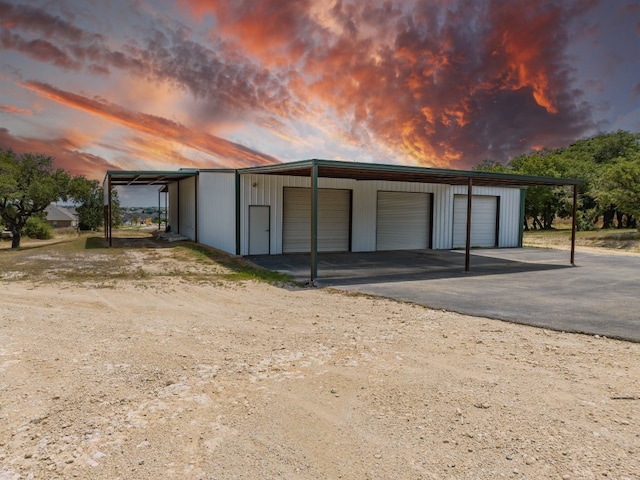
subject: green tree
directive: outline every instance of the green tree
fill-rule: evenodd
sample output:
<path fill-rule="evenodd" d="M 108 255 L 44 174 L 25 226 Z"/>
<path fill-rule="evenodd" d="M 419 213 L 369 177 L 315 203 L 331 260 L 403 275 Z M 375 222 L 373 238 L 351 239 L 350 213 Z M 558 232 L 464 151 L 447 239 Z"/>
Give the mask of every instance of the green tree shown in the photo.
<path fill-rule="evenodd" d="M 566 176 L 582 179 L 582 183 L 579 190 L 580 198 L 580 214 L 586 225 L 590 223 L 594 229 L 599 218 L 603 219 L 602 228 L 610 228 L 613 224 L 614 219 L 618 217 L 618 224 L 620 228 L 622 216 L 626 213 L 614 203 L 610 203 L 610 198 L 603 189 L 608 188 L 601 178 L 610 167 L 621 160 L 630 160 L 637 159 L 640 154 L 640 133 L 632 133 L 624 131 L 616 131 L 577 141 L 562 151 L 562 156 L 566 161 L 567 170 Z"/>
<path fill-rule="evenodd" d="M 67 200 L 71 179 L 70 175 L 61 169 L 53 169 L 51 157 L 38 154 L 28 154 L 17 155 L 11 150 L 0 150 L 0 216 L 4 225 L 13 233 L 12 248 L 18 248 L 27 219 L 44 211 L 49 204 L 58 200 Z"/>
<path fill-rule="evenodd" d="M 634 169 L 633 165 L 640 161 L 640 133 L 617 131 L 579 140 L 567 147 L 553 150 L 547 149 L 518 156 L 511 160 L 506 166 L 485 159 L 476 169 L 483 171 L 506 172 L 525 175 L 574 178 L 581 180 L 579 187 L 577 225 L 580 230 L 593 229 L 599 219 L 603 218 L 603 228 L 610 228 L 617 217 L 619 228 L 625 215 L 628 227 L 631 219 L 638 219 L 622 192 L 628 192 L 629 199 L 633 199 L 633 184 L 627 181 Z M 552 228 L 552 222 L 557 216 L 564 217 L 570 215 L 571 192 L 565 188 L 551 187 L 528 187 L 525 204 L 525 216 L 533 219 L 533 227 L 543 229 Z M 528 227 L 525 217 L 525 229 Z M 618 192 L 614 196 L 611 191 Z"/>
<path fill-rule="evenodd" d="M 524 154 L 514 158 L 505 166 L 498 162 L 485 160 L 477 166 L 475 170 L 493 172 L 502 172 L 533 176 L 563 177 L 565 169 L 565 163 L 557 151 L 545 149 L 540 151 Z M 563 188 L 543 186 L 532 186 L 527 188 L 525 200 L 525 215 L 523 219 L 524 230 L 529 230 L 528 218 L 532 219 L 532 229 L 551 229 L 553 221 L 564 209 L 566 195 Z"/>
<path fill-rule="evenodd" d="M 79 175 L 72 180 L 72 194 L 75 200 L 78 204 L 76 207 L 76 212 L 78 219 L 78 228 L 81 230 L 96 230 L 102 226 L 104 219 L 104 213 L 102 189 L 97 180 L 89 180 Z"/>
<path fill-rule="evenodd" d="M 604 205 L 614 205 L 617 210 L 629 216 L 633 216 L 636 220 L 640 218 L 640 154 L 634 159 L 620 159 L 616 162 L 609 165 L 603 172 L 597 183 L 597 198 L 600 203 Z"/>
<path fill-rule="evenodd" d="M 104 193 L 103 188 L 97 180 L 89 180 L 81 176 L 72 178 L 71 187 L 71 195 L 78 204 L 76 210 L 80 230 L 97 230 L 103 226 L 104 222 Z M 120 204 L 117 192 L 114 188 L 112 191 L 112 211 L 113 225 L 118 226 L 122 224 Z"/>
<path fill-rule="evenodd" d="M 476 166 L 474 170 L 483 172 L 506 173 L 510 173 L 509 167 L 495 160 L 485 159 Z"/>
<path fill-rule="evenodd" d="M 112 188 L 111 202 L 112 206 L 112 213 L 111 217 L 113 226 L 118 227 L 122 225 L 122 216 L 121 209 L 118 192 L 115 188 Z M 102 191 L 102 187 L 100 190 Z"/>

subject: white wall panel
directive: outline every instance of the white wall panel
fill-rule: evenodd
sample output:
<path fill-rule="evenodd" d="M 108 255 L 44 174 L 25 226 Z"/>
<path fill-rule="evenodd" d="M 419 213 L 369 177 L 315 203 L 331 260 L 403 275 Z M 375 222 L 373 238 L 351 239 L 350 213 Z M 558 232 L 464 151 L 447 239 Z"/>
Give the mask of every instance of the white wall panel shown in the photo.
<path fill-rule="evenodd" d="M 471 236 L 470 243 L 471 247 L 496 247 L 496 231 L 498 220 L 498 201 L 499 197 L 495 196 L 477 195 L 472 195 L 471 223 Z M 465 248 L 467 236 L 467 219 L 468 195 L 454 195 L 454 202 L 453 235 L 453 248 Z"/>
<path fill-rule="evenodd" d="M 452 217 L 453 199 L 450 186 L 438 184 L 424 184 L 412 182 L 364 181 L 356 182 L 353 193 L 352 251 L 376 251 L 376 225 L 377 191 L 386 191 L 433 193 L 433 217 L 432 248 L 436 249 L 443 248 L 450 248 L 451 240 L 450 222 Z"/>
<path fill-rule="evenodd" d="M 235 172 L 226 172 L 201 171 L 198 178 L 198 216 L 199 242 L 219 249 L 232 254 L 236 254 L 236 230 L 235 226 L 236 218 L 235 199 Z"/>
<path fill-rule="evenodd" d="M 250 174 L 241 176 L 241 221 L 240 225 L 241 231 L 241 255 L 248 255 L 248 209 L 249 205 L 271 205 L 271 219 L 270 242 L 271 254 L 282 254 L 283 212 L 283 187 L 303 187 L 310 188 L 310 179 L 306 177 Z M 356 181 L 349 179 L 336 179 L 318 178 L 318 188 L 352 189 Z"/>
<path fill-rule="evenodd" d="M 522 227 L 522 222 L 520 218 L 520 188 L 490 187 L 473 187 L 473 196 L 478 195 L 495 196 L 500 197 L 499 214 L 499 226 L 498 247 L 518 247 L 520 230 Z M 467 191 L 467 186 L 452 186 L 453 194 L 459 194 L 466 195 Z"/>
<path fill-rule="evenodd" d="M 394 250 L 425 249 L 429 248 L 431 206 L 431 197 L 429 193 L 417 192 L 378 191 L 377 205 L 376 244 L 377 251 Z"/>
<path fill-rule="evenodd" d="M 196 240 L 196 228 L 195 205 L 196 177 L 190 177 L 179 182 L 179 220 L 178 233 L 183 235 L 192 240 Z"/>
<path fill-rule="evenodd" d="M 376 251 L 376 207 L 378 190 L 433 193 L 433 209 L 432 249 L 448 249 L 452 247 L 453 205 L 454 194 L 467 194 L 467 187 L 438 184 L 425 184 L 410 182 L 372 181 L 359 181 L 348 179 L 335 179 L 319 178 L 318 183 L 319 188 L 352 189 L 352 252 Z M 241 176 L 241 255 L 248 255 L 248 205 L 271 205 L 271 254 L 282 254 L 282 229 L 283 187 L 310 187 L 310 177 L 301 177 L 251 174 Z M 475 187 L 472 192 L 477 195 L 492 195 L 500 197 L 500 222 L 499 247 L 514 247 L 518 245 L 520 222 L 519 218 L 520 206 L 520 190 L 508 188 Z"/>
<path fill-rule="evenodd" d="M 179 199 L 178 192 L 179 190 L 177 181 L 168 185 L 168 224 L 173 232 L 178 232 L 179 224 Z"/>

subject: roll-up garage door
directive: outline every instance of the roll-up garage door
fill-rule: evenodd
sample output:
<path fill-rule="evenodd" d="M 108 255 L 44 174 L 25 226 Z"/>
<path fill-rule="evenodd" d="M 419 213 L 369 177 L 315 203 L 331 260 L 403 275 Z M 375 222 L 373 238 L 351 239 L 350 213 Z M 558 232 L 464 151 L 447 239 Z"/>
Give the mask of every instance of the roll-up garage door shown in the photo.
<path fill-rule="evenodd" d="M 376 249 L 380 251 L 385 250 L 404 250 L 429 248 L 430 228 L 431 195 L 427 193 L 405 192 L 393 192 L 379 191 L 377 199 L 377 218 Z"/>
<path fill-rule="evenodd" d="M 351 195 L 350 190 L 334 189 L 318 189 L 318 252 L 326 252 L 349 251 L 350 245 L 350 203 Z M 298 253 L 310 251 L 310 211 L 311 206 L 310 189 L 306 188 L 285 187 L 284 191 L 283 224 L 283 253 Z"/>
<path fill-rule="evenodd" d="M 472 197 L 471 230 L 471 247 L 497 247 L 498 198 L 495 196 L 485 196 L 475 195 Z M 467 195 L 454 195 L 453 248 L 464 248 L 466 244 L 467 200 Z"/>

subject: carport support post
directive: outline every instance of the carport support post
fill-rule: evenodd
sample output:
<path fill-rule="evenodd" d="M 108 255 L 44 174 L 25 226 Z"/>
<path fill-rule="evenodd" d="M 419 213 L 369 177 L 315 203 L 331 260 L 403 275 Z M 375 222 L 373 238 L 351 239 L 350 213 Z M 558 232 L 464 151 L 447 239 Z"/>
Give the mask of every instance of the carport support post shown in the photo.
<path fill-rule="evenodd" d="M 317 187 L 318 179 L 318 166 L 314 163 L 311 169 L 310 177 L 311 185 L 311 225 L 310 266 L 310 284 L 313 284 L 317 276 L 317 229 L 318 197 Z"/>
<path fill-rule="evenodd" d="M 578 194 L 578 185 L 574 183 L 573 190 L 573 195 L 572 218 L 572 227 L 571 246 L 571 250 L 570 261 L 571 265 L 575 265 L 575 251 L 576 229 L 577 202 Z"/>
<path fill-rule="evenodd" d="M 473 184 L 472 177 L 469 177 L 468 180 L 467 203 L 467 214 L 466 235 L 465 258 L 465 273 L 468 273 L 470 270 L 470 257 L 471 235 L 471 221 L 472 199 L 472 194 Z"/>
<path fill-rule="evenodd" d="M 111 177 L 109 175 L 107 184 L 108 192 L 108 210 L 107 208 L 108 224 L 104 227 L 108 232 L 109 247 L 113 246 L 112 245 L 112 194 Z"/>
<path fill-rule="evenodd" d="M 241 218 L 241 181 L 239 172 L 236 168 L 235 173 L 235 241 L 236 255 L 240 255 L 241 251 L 241 224 L 240 226 Z"/>

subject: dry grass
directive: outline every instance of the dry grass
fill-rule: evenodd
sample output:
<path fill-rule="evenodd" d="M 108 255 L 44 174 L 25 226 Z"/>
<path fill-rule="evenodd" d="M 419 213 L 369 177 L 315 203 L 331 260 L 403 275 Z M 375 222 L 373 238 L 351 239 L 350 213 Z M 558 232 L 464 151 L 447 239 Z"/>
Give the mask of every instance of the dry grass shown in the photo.
<path fill-rule="evenodd" d="M 108 287 L 118 280 L 141 280 L 153 277 L 171 277 L 198 283 L 214 283 L 223 280 L 260 280 L 273 283 L 290 281 L 287 276 L 259 268 L 248 262 L 228 255 L 215 249 L 189 242 L 169 243 L 155 238 L 153 232 L 136 229 L 114 230 L 113 247 L 109 247 L 107 242 L 99 233 L 64 235 L 45 241 L 25 239 L 20 249 L 12 250 L 8 241 L 0 250 L 0 280 L 30 280 L 36 282 L 70 281 L 75 282 L 91 282 Z"/>
<path fill-rule="evenodd" d="M 592 231 L 582 231 L 576 232 L 576 246 L 581 247 L 596 248 L 633 253 L 640 253 L 640 231 L 633 229 L 600 229 Z M 550 230 L 525 232 L 523 242 L 524 246 L 544 248 L 561 248 L 566 249 L 570 248 L 571 236 L 571 230 L 570 225 L 563 224 L 559 224 L 557 229 Z"/>
<path fill-rule="evenodd" d="M 218 250 L 191 242 L 168 243 L 155 238 L 152 231 L 138 229 L 123 229 L 114 232 L 113 248 L 109 248 L 107 242 L 100 233 L 65 233 L 47 241 L 24 239 L 20 249 L 12 250 L 9 241 L 0 242 L 0 280 L 16 280 L 25 279 L 37 282 L 71 281 L 76 282 L 91 282 L 108 287 L 118 280 L 141 280 L 153 277 L 172 277 L 195 283 L 214 283 L 226 280 L 239 281 L 252 279 L 266 281 L 270 283 L 289 283 L 290 277 L 259 268 L 241 258 L 228 255 Z M 577 232 L 576 246 L 640 254 L 640 231 L 625 229 L 611 229 L 582 232 Z M 525 232 L 523 245 L 531 247 L 569 249 L 571 232 L 567 225 L 560 225 L 560 228 L 548 231 Z"/>

